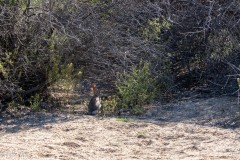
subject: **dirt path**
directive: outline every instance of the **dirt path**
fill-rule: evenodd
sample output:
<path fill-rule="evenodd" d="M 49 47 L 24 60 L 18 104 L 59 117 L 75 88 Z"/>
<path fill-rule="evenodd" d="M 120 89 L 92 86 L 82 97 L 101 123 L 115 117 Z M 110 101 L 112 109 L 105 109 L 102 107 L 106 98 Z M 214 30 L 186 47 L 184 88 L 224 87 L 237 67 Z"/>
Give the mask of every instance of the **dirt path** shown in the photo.
<path fill-rule="evenodd" d="M 8 120 L 1 123 L 0 130 L 0 160 L 30 159 L 34 160 L 53 159 L 64 159 L 68 160 L 73 159 L 94 160 L 132 160 L 136 159 L 149 160 L 169 160 L 180 160 L 184 159 L 193 160 L 240 160 L 240 128 L 228 129 L 217 126 L 204 125 L 195 123 L 197 118 L 202 124 L 201 117 L 203 118 L 201 113 L 197 115 L 193 119 L 189 117 L 191 111 L 187 112 L 185 107 L 189 102 L 182 104 L 158 107 L 152 110 L 158 109 L 159 113 L 169 112 L 159 120 L 156 120 L 159 115 L 155 114 L 155 118 L 141 119 L 126 119 L 126 122 L 120 121 L 123 119 L 109 118 L 99 119 L 95 117 L 79 115 L 53 114 L 47 113 L 39 113 L 27 115 L 21 118 L 13 120 Z M 201 105 L 197 106 L 199 102 L 190 102 L 195 104 L 195 107 L 200 107 Z M 176 117 L 171 119 L 172 113 L 175 113 Z M 178 115 L 187 115 L 179 119 Z M 178 106 L 178 113 L 174 106 Z M 212 120 L 215 121 L 214 117 Z"/>

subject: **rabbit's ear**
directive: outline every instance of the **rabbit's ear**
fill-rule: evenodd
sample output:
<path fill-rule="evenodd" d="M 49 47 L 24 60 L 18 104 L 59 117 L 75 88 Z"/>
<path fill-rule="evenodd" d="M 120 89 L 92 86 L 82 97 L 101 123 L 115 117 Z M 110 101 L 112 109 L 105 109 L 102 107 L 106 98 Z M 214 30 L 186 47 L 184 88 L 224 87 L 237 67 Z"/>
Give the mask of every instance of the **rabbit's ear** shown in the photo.
<path fill-rule="evenodd" d="M 91 89 L 93 93 L 93 95 L 96 95 L 97 89 L 96 84 L 95 83 L 91 83 Z"/>

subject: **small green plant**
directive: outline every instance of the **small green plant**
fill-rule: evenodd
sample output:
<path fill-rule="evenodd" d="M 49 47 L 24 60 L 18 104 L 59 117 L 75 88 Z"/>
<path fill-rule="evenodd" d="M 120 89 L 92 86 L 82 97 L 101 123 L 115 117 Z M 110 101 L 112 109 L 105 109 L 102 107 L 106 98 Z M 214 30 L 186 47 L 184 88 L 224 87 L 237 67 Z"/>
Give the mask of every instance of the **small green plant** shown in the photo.
<path fill-rule="evenodd" d="M 138 106 L 133 107 L 132 112 L 136 115 L 142 115 L 146 112 L 145 111 L 143 107 L 138 105 Z"/>
<path fill-rule="evenodd" d="M 128 118 L 116 118 L 116 121 L 119 122 L 130 122 L 132 120 Z"/>
<path fill-rule="evenodd" d="M 33 111 L 36 111 L 40 109 L 41 98 L 39 94 L 35 94 L 37 95 L 31 97 L 30 100 L 30 106 Z"/>
<path fill-rule="evenodd" d="M 138 131 L 137 133 L 137 137 L 140 138 L 146 138 L 146 133 L 147 135 L 146 131 Z"/>
<path fill-rule="evenodd" d="M 15 112 L 17 111 L 18 103 L 14 102 L 16 101 L 10 101 L 12 102 L 8 103 L 8 109 Z"/>
<path fill-rule="evenodd" d="M 120 106 L 120 108 L 129 109 L 135 114 L 143 114 L 144 110 L 143 105 L 150 103 L 155 98 L 157 90 L 157 84 L 155 78 L 153 78 L 151 74 L 150 69 L 149 63 L 146 62 L 144 63 L 141 62 L 138 66 L 134 67 L 133 66 L 131 70 L 129 73 L 123 72 L 125 73 L 119 73 L 117 79 L 116 85 L 119 92 L 120 102 L 121 103 L 117 106 Z"/>
<path fill-rule="evenodd" d="M 103 109 L 104 115 L 113 115 L 115 113 L 119 99 L 116 95 L 112 95 L 114 96 L 110 96 L 103 100 Z"/>
<path fill-rule="evenodd" d="M 223 29 L 224 30 L 220 30 L 217 34 L 215 33 L 210 34 L 209 39 L 208 37 L 209 41 L 211 54 L 210 55 L 212 59 L 217 60 L 222 60 L 224 59 L 231 54 L 234 48 L 233 42 L 231 40 L 230 33 L 229 35 L 228 31 Z"/>
<path fill-rule="evenodd" d="M 8 74 L 1 61 L 0 62 L 0 73 L 4 76 L 2 77 L 7 77 Z"/>
<path fill-rule="evenodd" d="M 161 31 L 165 29 L 165 30 L 169 30 L 171 26 L 171 25 L 167 20 L 166 18 L 161 18 L 163 19 L 157 18 L 152 18 L 154 19 L 149 19 L 147 23 L 141 30 L 142 35 L 149 41 L 150 40 L 158 40 L 160 39 L 160 35 Z"/>

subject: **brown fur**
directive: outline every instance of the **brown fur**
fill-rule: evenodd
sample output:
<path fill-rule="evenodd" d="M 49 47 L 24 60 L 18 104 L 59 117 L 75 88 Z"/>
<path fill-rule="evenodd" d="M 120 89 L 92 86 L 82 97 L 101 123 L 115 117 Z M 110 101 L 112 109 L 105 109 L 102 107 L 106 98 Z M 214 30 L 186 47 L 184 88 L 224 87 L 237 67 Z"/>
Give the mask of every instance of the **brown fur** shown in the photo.
<path fill-rule="evenodd" d="M 95 95 L 96 96 L 93 96 L 89 103 L 88 108 L 88 114 L 92 115 L 96 115 L 96 114 L 100 113 L 101 107 L 102 107 L 101 102 L 101 98 L 99 96 Z"/>
<path fill-rule="evenodd" d="M 93 83 L 91 85 L 91 90 L 92 90 L 94 95 L 91 99 L 88 106 L 88 114 L 93 115 L 99 114 L 101 110 L 102 105 L 101 104 L 101 100 L 100 96 L 96 93 L 97 91 L 96 85 Z"/>

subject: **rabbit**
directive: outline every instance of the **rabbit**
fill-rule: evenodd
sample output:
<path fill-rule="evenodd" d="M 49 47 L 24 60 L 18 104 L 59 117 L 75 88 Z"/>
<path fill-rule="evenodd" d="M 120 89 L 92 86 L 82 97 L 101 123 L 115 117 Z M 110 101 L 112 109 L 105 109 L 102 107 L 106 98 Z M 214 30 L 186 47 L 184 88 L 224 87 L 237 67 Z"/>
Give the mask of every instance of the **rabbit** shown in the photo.
<path fill-rule="evenodd" d="M 100 113 L 102 108 L 101 100 L 101 96 L 100 98 L 99 93 L 96 92 L 96 86 L 95 84 L 91 84 L 91 88 L 93 92 L 93 96 L 90 101 L 88 105 L 88 114 L 91 115 L 95 115 Z"/>

